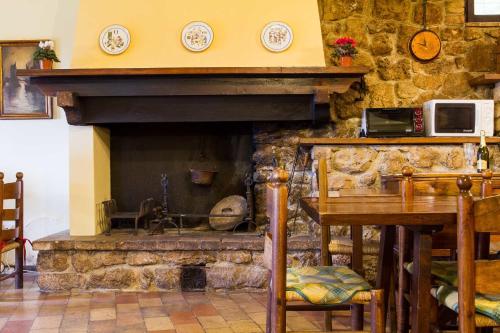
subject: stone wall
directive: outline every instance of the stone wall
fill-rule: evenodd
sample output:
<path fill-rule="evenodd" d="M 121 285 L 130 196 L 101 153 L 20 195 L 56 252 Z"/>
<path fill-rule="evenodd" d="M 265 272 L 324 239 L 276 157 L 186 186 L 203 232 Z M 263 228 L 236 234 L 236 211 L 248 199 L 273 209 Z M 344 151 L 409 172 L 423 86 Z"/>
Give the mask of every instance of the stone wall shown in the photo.
<path fill-rule="evenodd" d="M 206 272 L 206 290 L 224 289 L 253 290 L 267 288 L 268 272 L 263 263 L 264 238 L 256 235 L 223 235 L 211 234 L 204 236 L 171 236 L 167 235 L 130 237 L 125 234 L 114 234 L 109 237 L 102 235 L 75 240 L 68 235 L 54 235 L 34 242 L 34 248 L 39 251 L 37 264 L 39 288 L 44 291 L 71 290 L 119 290 L 136 291 L 159 290 L 181 290 L 182 268 L 186 266 L 197 266 Z M 319 242 L 309 237 L 299 236 L 289 240 L 288 265 L 292 266 L 317 265 L 319 261 Z"/>
<path fill-rule="evenodd" d="M 366 107 L 418 106 L 427 100 L 435 98 L 467 98 L 476 99 L 493 97 L 491 87 L 472 88 L 467 80 L 485 72 L 494 72 L 496 68 L 496 47 L 500 34 L 499 27 L 480 27 L 466 26 L 464 19 L 464 0 L 429 0 L 427 12 L 428 28 L 437 33 L 442 39 L 442 51 L 438 58 L 428 64 L 423 64 L 413 59 L 409 53 L 407 45 L 412 35 L 422 27 L 422 18 L 421 1 L 411 0 L 320 0 L 322 27 L 327 63 L 334 64 L 330 56 L 332 49 L 327 44 L 341 36 L 351 36 L 359 42 L 359 54 L 353 64 L 368 66 L 371 72 L 366 76 L 367 92 L 363 99 L 359 99 L 359 93 L 353 89 L 350 93 L 338 96 L 332 114 L 336 122 L 336 133 L 340 136 L 353 135 L 352 126 L 358 124 L 362 109 Z"/>
<path fill-rule="evenodd" d="M 366 90 L 356 85 L 348 93 L 335 96 L 331 114 L 333 122 L 329 125 L 315 130 L 306 124 L 291 126 L 259 125 L 255 132 L 256 151 L 254 157 L 257 170 L 255 177 L 257 183 L 256 190 L 258 206 L 257 217 L 259 224 L 265 225 L 264 198 L 264 182 L 271 169 L 273 146 L 286 163 L 287 167 L 291 171 L 299 137 L 359 137 L 361 111 L 367 107 L 420 106 L 424 101 L 436 98 L 492 99 L 494 94 L 491 87 L 470 87 L 468 80 L 485 72 L 496 71 L 496 44 L 500 37 L 500 27 L 481 27 L 467 26 L 464 21 L 464 0 L 429 0 L 427 18 L 428 28 L 438 33 L 442 40 L 442 51 L 438 58 L 425 65 L 413 59 L 408 51 L 407 44 L 412 35 L 421 28 L 422 16 L 421 1 L 411 0 L 319 0 L 326 64 L 335 65 L 335 60 L 330 57 L 332 48 L 328 45 L 338 37 L 351 36 L 357 40 L 359 53 L 353 64 L 366 66 L 371 70 L 366 76 Z M 416 146 L 316 147 L 311 155 L 315 160 L 318 154 L 324 154 L 328 159 L 330 190 L 360 187 L 379 187 L 381 174 L 398 173 L 404 165 L 412 165 L 419 172 L 455 172 L 474 171 L 466 167 L 462 145 L 449 146 Z M 314 166 L 309 165 L 304 168 L 300 164 L 293 181 L 290 204 L 290 227 L 297 233 L 317 233 L 317 227 L 296 206 L 297 198 L 302 195 L 310 195 L 314 184 L 312 178 Z M 500 168 L 500 154 L 497 147 L 490 146 L 493 167 Z M 496 105 L 496 121 L 500 130 L 500 101 Z M 344 234 L 346 228 L 342 228 L 337 233 Z M 366 237 L 376 236 L 370 233 Z M 500 93 L 495 98 L 500 100 Z"/>

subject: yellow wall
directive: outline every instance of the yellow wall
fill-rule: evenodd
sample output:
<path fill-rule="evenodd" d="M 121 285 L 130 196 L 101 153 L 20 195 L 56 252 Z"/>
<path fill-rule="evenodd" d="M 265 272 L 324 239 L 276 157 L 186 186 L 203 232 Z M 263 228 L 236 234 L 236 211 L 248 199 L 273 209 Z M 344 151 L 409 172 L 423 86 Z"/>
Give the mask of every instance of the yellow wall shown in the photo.
<path fill-rule="evenodd" d="M 80 2 L 75 39 L 72 68 L 122 68 L 145 67 L 241 67 L 264 66 L 325 66 L 317 0 L 192 0 L 188 1 L 170 0 L 86 0 Z M 262 28 L 270 21 L 284 21 L 292 27 L 295 41 L 287 51 L 280 53 L 269 52 L 261 45 L 260 36 Z M 184 48 L 180 40 L 180 35 L 184 26 L 191 21 L 203 21 L 209 24 L 214 32 L 214 40 L 210 48 L 200 53 L 193 53 Z M 131 35 L 131 44 L 128 50 L 120 55 L 109 55 L 101 51 L 98 42 L 98 38 L 102 29 L 111 24 L 121 24 L 129 30 Z"/>
<path fill-rule="evenodd" d="M 110 198 L 110 177 L 109 130 L 93 126 L 71 126 L 70 131 L 69 140 L 71 149 L 70 150 L 70 233 L 75 236 L 94 235 L 101 232 L 98 228 L 99 203 Z"/>

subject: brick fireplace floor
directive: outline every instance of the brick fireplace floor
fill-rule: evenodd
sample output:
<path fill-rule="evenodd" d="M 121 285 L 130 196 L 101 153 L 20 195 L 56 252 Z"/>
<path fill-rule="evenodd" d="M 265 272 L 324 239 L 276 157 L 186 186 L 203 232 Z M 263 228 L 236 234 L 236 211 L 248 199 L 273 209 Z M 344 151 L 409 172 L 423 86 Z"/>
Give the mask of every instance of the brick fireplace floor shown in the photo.
<path fill-rule="evenodd" d="M 248 333 L 265 331 L 265 316 L 266 294 L 237 292 L 232 293 L 200 292 L 90 292 L 40 293 L 33 275 L 25 279 L 25 287 L 22 291 L 14 289 L 12 279 L 0 282 L 0 333 L 18 333 L 31 332 L 35 333 L 68 332 L 76 333 L 83 332 L 153 332 L 186 333 L 208 332 L 221 333 Z M 289 330 L 320 331 L 323 314 L 311 312 L 289 312 L 287 322 Z M 344 330 L 349 329 L 349 312 L 339 311 L 335 316 L 335 329 Z"/>

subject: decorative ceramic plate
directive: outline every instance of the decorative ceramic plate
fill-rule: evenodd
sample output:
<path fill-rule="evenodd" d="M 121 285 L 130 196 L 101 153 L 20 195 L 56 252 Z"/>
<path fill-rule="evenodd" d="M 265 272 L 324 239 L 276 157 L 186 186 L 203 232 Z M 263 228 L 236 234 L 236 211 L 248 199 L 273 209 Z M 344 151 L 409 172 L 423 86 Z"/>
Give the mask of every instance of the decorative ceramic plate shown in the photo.
<path fill-rule="evenodd" d="M 181 36 L 182 42 L 185 48 L 191 51 L 200 52 L 205 50 L 210 47 L 213 40 L 214 35 L 211 27 L 207 23 L 196 21 L 198 22 L 192 22 L 186 25 L 183 30 Z"/>
<path fill-rule="evenodd" d="M 120 25 L 112 25 L 107 27 L 101 32 L 99 40 L 101 49 L 105 52 L 112 55 L 117 55 L 122 53 L 127 50 L 130 44 L 130 35 L 128 30 L 124 27 Z"/>
<path fill-rule="evenodd" d="M 282 52 L 286 50 L 290 47 L 293 40 L 293 33 L 291 27 L 285 23 L 281 22 L 271 22 L 266 25 L 262 31 L 261 38 L 262 43 L 269 51 L 276 52 Z"/>

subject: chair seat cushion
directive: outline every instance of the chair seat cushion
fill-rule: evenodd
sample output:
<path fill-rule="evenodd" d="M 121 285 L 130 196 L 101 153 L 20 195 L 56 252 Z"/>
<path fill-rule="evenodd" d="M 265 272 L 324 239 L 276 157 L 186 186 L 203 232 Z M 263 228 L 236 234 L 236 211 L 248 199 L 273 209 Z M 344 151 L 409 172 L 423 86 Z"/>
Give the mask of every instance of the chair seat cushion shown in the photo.
<path fill-rule="evenodd" d="M 483 315 L 491 319 L 500 325 L 500 294 L 496 295 L 485 295 L 476 293 L 475 300 L 476 313 Z M 458 291 L 456 287 L 446 285 L 442 285 L 431 290 L 432 295 L 442 304 L 454 311 L 458 313 Z M 482 326 L 489 326 L 487 325 L 479 325 Z"/>
<path fill-rule="evenodd" d="M 364 280 L 360 275 L 347 267 L 343 266 L 317 266 L 313 267 L 295 267 L 287 269 L 286 294 L 287 301 L 305 301 L 314 304 L 340 304 L 348 302 L 359 292 L 368 291 L 372 289 L 369 283 Z"/>
<path fill-rule="evenodd" d="M 456 287 L 458 282 L 457 277 L 457 261 L 433 261 L 431 265 L 431 273 L 433 277 L 437 280 L 449 285 Z M 405 268 L 411 275 L 413 272 L 413 262 L 405 263 Z"/>

